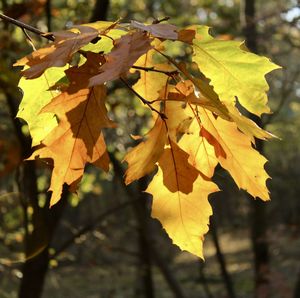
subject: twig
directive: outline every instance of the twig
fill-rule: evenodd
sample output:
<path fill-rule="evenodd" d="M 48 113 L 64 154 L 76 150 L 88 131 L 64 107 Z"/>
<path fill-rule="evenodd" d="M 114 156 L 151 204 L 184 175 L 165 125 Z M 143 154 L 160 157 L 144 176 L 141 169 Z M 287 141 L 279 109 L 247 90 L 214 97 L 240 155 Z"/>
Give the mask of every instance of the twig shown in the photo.
<path fill-rule="evenodd" d="M 153 24 L 158 24 L 162 22 L 167 21 L 171 18 L 167 16 L 161 19 L 154 19 L 152 23 Z"/>
<path fill-rule="evenodd" d="M 70 246 L 76 242 L 74 241 L 78 238 L 94 229 L 97 225 L 107 217 L 118 211 L 123 209 L 129 206 L 139 199 L 135 199 L 137 200 L 133 200 L 125 202 L 104 212 L 97 217 L 93 222 L 88 224 L 82 228 L 69 239 L 64 242 L 59 249 L 58 248 L 52 256 L 51 254 L 51 259 L 55 259 L 58 255 Z"/>
<path fill-rule="evenodd" d="M 145 99 L 130 86 L 121 76 L 120 79 L 128 89 L 136 95 L 143 103 L 144 104 L 148 106 L 151 110 L 155 112 L 163 119 L 167 119 L 166 115 L 160 112 L 156 109 L 152 107 L 151 102 L 149 102 L 149 101 Z"/>
<path fill-rule="evenodd" d="M 34 27 L 24 23 L 20 21 L 7 16 L 1 13 L 0 14 L 0 18 L 19 27 L 23 29 L 25 29 L 38 35 L 47 39 L 51 41 L 54 41 L 55 38 L 54 37 L 52 34 L 47 34 L 40 30 Z"/>
<path fill-rule="evenodd" d="M 155 72 L 162 73 L 169 76 L 173 77 L 173 76 L 178 74 L 179 72 L 176 70 L 170 71 L 166 71 L 157 69 L 154 67 L 145 67 L 137 66 L 133 65 L 132 67 L 133 69 L 142 70 L 147 72 L 150 71 Z"/>

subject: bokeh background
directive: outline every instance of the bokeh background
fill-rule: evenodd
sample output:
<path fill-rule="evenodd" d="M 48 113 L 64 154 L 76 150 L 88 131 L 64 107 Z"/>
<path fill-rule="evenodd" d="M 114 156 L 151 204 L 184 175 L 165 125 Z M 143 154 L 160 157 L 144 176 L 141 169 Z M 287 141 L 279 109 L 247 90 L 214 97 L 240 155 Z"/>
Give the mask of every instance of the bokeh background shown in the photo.
<path fill-rule="evenodd" d="M 269 158 L 267 169 L 272 179 L 268 181 L 272 201 L 267 203 L 257 202 L 238 189 L 227 173 L 219 169 L 216 178 L 223 191 L 211 197 L 214 213 L 204 247 L 205 258 L 204 262 L 174 246 L 157 221 L 150 218 L 149 211 L 151 200 L 142 190 L 146 188 L 148 178 L 143 179 L 126 188 L 123 183 L 124 166 L 121 162 L 125 152 L 133 144 L 130 135 L 144 133 L 148 128 L 147 123 L 148 113 L 118 81 L 110 85 L 109 105 L 112 116 L 118 124 L 116 131 L 107 131 L 106 138 L 112 162 L 111 171 L 106 175 L 94 167 L 88 166 L 77 196 L 64 191 L 61 202 L 49 209 L 49 196 L 48 191 L 50 171 L 42 162 L 21 162 L 30 155 L 30 140 L 26 124 L 15 118 L 22 95 L 18 88 L 19 72 L 12 68 L 13 62 L 32 51 L 31 46 L 20 28 L 0 20 L 0 297 L 51 297 L 55 298 L 78 297 L 145 297 L 149 298 L 182 297 L 190 298 L 255 297 L 300 297 L 300 84 L 300 6 L 298 0 L 170 0 L 166 1 L 158 0 L 86 0 L 0 0 L 0 12 L 38 28 L 45 32 L 65 29 L 73 25 L 100 20 L 115 20 L 121 18 L 123 23 L 132 20 L 151 23 L 155 19 L 170 17 L 170 22 L 181 27 L 196 24 L 209 25 L 214 36 L 223 39 L 246 40 L 247 46 L 253 51 L 269 57 L 283 68 L 267 76 L 270 85 L 269 100 L 274 114 L 264 116 L 260 124 L 280 138 L 258 144 L 258 149 Z M 42 46 L 46 41 L 28 32 L 36 47 Z M 183 60 L 186 54 L 173 45 L 172 54 Z"/>

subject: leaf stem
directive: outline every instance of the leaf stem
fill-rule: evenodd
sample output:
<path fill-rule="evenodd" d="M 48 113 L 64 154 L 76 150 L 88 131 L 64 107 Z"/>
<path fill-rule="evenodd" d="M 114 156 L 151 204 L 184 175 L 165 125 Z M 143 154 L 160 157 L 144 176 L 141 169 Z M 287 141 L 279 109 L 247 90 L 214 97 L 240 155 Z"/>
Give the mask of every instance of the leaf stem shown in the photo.
<path fill-rule="evenodd" d="M 128 84 L 126 80 L 124 80 L 121 76 L 120 79 L 126 87 L 138 97 L 143 103 L 144 104 L 148 106 L 151 110 L 155 112 L 163 119 L 167 119 L 166 115 L 158 111 L 157 109 L 153 108 L 150 102 L 144 98 L 138 93 Z"/>
<path fill-rule="evenodd" d="M 178 70 L 168 71 L 161 70 L 157 69 L 153 66 L 154 67 L 145 67 L 137 66 L 133 65 L 132 67 L 133 69 L 142 70 L 146 72 L 150 71 L 155 72 L 162 73 L 169 76 L 173 77 L 173 76 L 178 74 L 179 73 Z"/>
<path fill-rule="evenodd" d="M 30 25 L 24 23 L 18 20 L 12 18 L 1 13 L 0 14 L 0 18 L 21 28 L 29 31 L 38 35 L 51 41 L 54 41 L 55 37 L 51 34 L 44 33 L 44 32 Z"/>

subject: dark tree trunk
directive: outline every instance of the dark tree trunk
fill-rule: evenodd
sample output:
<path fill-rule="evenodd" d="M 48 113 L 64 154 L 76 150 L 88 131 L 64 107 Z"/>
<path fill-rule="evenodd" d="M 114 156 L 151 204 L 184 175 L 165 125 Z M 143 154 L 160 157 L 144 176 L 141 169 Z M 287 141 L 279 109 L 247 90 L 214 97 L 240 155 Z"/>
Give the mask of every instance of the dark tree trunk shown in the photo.
<path fill-rule="evenodd" d="M 267 226 L 266 203 L 259 200 L 253 200 L 251 197 L 251 216 L 252 222 L 251 233 L 254 256 L 255 276 L 255 296 L 260 298 L 269 297 L 270 293 L 269 270 L 269 250 L 267 238 Z M 244 18 L 245 22 L 244 27 L 244 32 L 246 39 L 246 45 L 251 51 L 256 53 L 258 52 L 257 41 L 257 34 L 255 18 L 256 14 L 255 9 L 255 0 L 245 0 L 244 7 Z M 256 149 L 262 154 L 264 150 L 263 143 L 261 140 L 256 140 Z M 262 126 L 262 120 L 252 115 L 251 118 L 260 126 Z"/>
<path fill-rule="evenodd" d="M 295 287 L 294 292 L 294 298 L 299 298 L 300 296 L 300 270 L 299 270 L 297 278 Z"/>
<path fill-rule="evenodd" d="M 110 0 L 97 0 L 93 11 L 92 16 L 90 20 L 92 22 L 103 20 L 106 20 L 107 18 L 108 11 L 109 5 Z"/>
<path fill-rule="evenodd" d="M 234 290 L 233 284 L 229 274 L 227 270 L 227 268 L 224 256 L 221 250 L 221 246 L 220 245 L 217 231 L 217 227 L 215 221 L 211 218 L 210 229 L 213 240 L 214 245 L 216 249 L 216 255 L 220 268 L 222 276 L 226 289 L 228 298 L 235 298 L 236 296 Z"/>
<path fill-rule="evenodd" d="M 47 273 L 49 264 L 49 247 L 50 243 L 63 212 L 66 201 L 67 191 L 64 190 L 61 200 L 54 206 L 50 209 L 48 204 L 43 208 L 34 205 L 33 222 L 34 229 L 33 233 L 28 235 L 26 241 L 26 260 L 22 269 L 23 279 L 22 277 L 19 293 L 19 298 L 38 298 L 42 296 L 45 277 Z"/>
<path fill-rule="evenodd" d="M 148 200 L 148 194 L 142 191 L 146 190 L 147 182 L 147 178 L 143 178 L 138 181 L 138 186 L 139 196 L 140 200 L 136 202 L 133 206 L 139 223 L 139 229 L 138 233 L 139 241 L 139 245 L 140 259 L 139 266 L 137 274 L 139 282 L 137 283 L 143 287 L 138 286 L 136 295 L 137 297 L 154 298 L 155 296 L 153 283 L 152 276 L 152 267 L 151 252 L 149 242 L 149 235 L 150 231 L 148 221 L 149 216 L 146 205 Z"/>
<path fill-rule="evenodd" d="M 25 261 L 22 268 L 22 278 L 19 290 L 19 298 L 37 298 L 41 297 L 44 283 L 44 279 L 48 269 L 49 259 L 49 254 L 48 249 L 56 227 L 61 216 L 66 199 L 67 192 L 64 189 L 61 202 L 49 210 L 49 203 L 41 208 L 38 203 L 38 195 L 36 169 L 35 161 L 26 161 L 19 168 L 19 175 L 18 180 L 21 196 L 21 202 L 23 210 L 25 235 L 24 241 L 25 249 Z M 15 129 L 16 134 L 21 145 L 23 158 L 27 158 L 30 154 L 31 150 L 31 142 L 29 138 L 22 133 L 22 124 L 15 118 L 17 110 L 13 94 L 6 93 L 7 102 Z M 33 210 L 31 222 L 33 226 L 32 234 L 28 230 L 28 206 Z"/>

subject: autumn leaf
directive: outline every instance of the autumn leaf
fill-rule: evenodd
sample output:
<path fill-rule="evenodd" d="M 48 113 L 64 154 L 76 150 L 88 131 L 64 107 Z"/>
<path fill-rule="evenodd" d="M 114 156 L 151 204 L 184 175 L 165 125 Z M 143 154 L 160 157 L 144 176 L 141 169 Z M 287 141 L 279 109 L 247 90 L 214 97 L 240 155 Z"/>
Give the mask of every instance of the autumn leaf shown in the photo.
<path fill-rule="evenodd" d="M 254 137 L 265 140 L 276 136 L 259 127 L 255 122 L 248 118 L 242 115 L 239 111 L 235 106 L 227 106 L 226 110 L 220 109 L 220 105 L 214 104 L 219 101 L 218 95 L 214 91 L 212 87 L 208 83 L 208 81 L 203 78 L 199 79 L 194 78 L 193 82 L 189 80 L 183 81 L 177 84 L 168 94 L 168 100 L 181 101 L 200 106 L 207 109 L 226 120 L 236 123 L 239 129 L 247 135 L 251 137 L 253 144 L 254 142 Z M 196 93 L 194 82 L 199 88 Z"/>
<path fill-rule="evenodd" d="M 105 35 L 101 35 L 101 39 L 98 42 L 94 43 L 89 43 L 80 49 L 83 51 L 91 51 L 89 52 L 108 54 L 113 49 L 114 45 L 114 41 L 122 37 L 122 36 L 127 34 L 127 32 L 123 30 L 117 29 L 110 29 Z"/>
<path fill-rule="evenodd" d="M 150 101 L 156 100 L 159 96 L 159 92 L 166 86 L 169 78 L 166 74 L 153 71 L 149 71 L 139 70 L 140 74 L 139 80 L 133 85 L 133 89 L 140 95 L 147 100 Z M 153 55 L 157 53 L 155 49 L 162 49 L 161 42 L 155 38 L 151 44 L 153 47 L 153 49 L 150 49 L 147 53 L 143 55 L 136 61 L 134 66 L 159 70 L 168 71 L 175 70 L 171 66 L 167 64 L 155 63 Z"/>
<path fill-rule="evenodd" d="M 159 161 L 159 170 L 145 191 L 153 195 L 152 213 L 152 217 L 157 218 L 162 224 L 174 244 L 178 245 L 180 248 L 203 258 L 203 243 L 204 235 L 208 230 L 209 218 L 212 214 L 212 210 L 208 200 L 208 195 L 218 190 L 218 188 L 214 183 L 204 180 L 192 166 L 188 162 L 188 154 L 179 148 L 176 144 L 171 141 L 171 146 L 165 150 Z"/>
<path fill-rule="evenodd" d="M 56 116 L 52 113 L 39 113 L 41 109 L 60 93 L 60 90 L 51 90 L 51 87 L 58 81 L 65 76 L 64 68 L 48 68 L 43 75 L 35 79 L 27 80 L 25 78 L 21 78 L 18 86 L 22 89 L 23 97 L 19 107 L 17 117 L 24 119 L 27 123 L 32 139 L 32 146 L 37 146 L 51 131 L 57 124 Z"/>
<path fill-rule="evenodd" d="M 50 192 L 52 190 L 51 205 L 54 205 L 60 198 L 64 182 L 69 185 L 71 191 L 75 191 L 80 180 L 83 174 L 86 163 L 91 163 L 102 168 L 107 171 L 109 161 L 103 136 L 101 129 L 105 127 L 114 127 L 114 125 L 107 115 L 107 111 L 105 106 L 106 88 L 102 85 L 91 88 L 84 87 L 87 83 L 93 69 L 98 69 L 92 66 L 101 63 L 101 57 L 98 56 L 98 62 L 94 55 L 90 54 L 86 63 L 80 67 L 73 67 L 66 71 L 67 76 L 70 81 L 70 86 L 50 103 L 42 109 L 43 113 L 52 112 L 59 118 L 59 124 L 42 142 L 43 147 L 39 148 L 32 154 L 31 159 L 35 157 L 45 158 L 53 160 L 54 166 L 51 181 Z"/>
<path fill-rule="evenodd" d="M 115 42 L 115 45 L 113 49 L 109 54 L 105 56 L 106 61 L 102 67 L 100 73 L 92 77 L 89 82 L 89 86 L 91 87 L 96 85 L 100 85 L 108 81 L 114 80 L 127 73 L 132 66 L 138 59 L 142 55 L 151 49 L 151 39 L 147 37 L 144 33 L 140 32 L 133 32 L 132 34 L 128 33 L 129 34 L 123 36 Z"/>
<path fill-rule="evenodd" d="M 152 36 L 159 38 L 173 40 L 177 40 L 178 36 L 177 30 L 178 30 L 176 26 L 171 24 L 165 24 L 161 23 L 148 25 L 135 21 L 131 21 L 131 26 L 134 28 L 139 29 L 143 31 L 149 32 Z"/>
<path fill-rule="evenodd" d="M 178 144 L 185 152 L 189 154 L 188 162 L 200 172 L 210 179 L 213 176 L 216 165 L 217 167 L 218 161 L 216 155 L 214 146 L 209 143 L 206 138 L 205 138 L 200 134 L 200 130 L 198 122 L 194 118 L 194 120 L 189 128 L 189 133 L 183 135 Z"/>
<path fill-rule="evenodd" d="M 229 172 L 235 181 L 239 188 L 245 189 L 250 194 L 254 197 L 258 197 L 265 201 L 269 199 L 269 193 L 266 185 L 266 181 L 269 177 L 265 171 L 264 166 L 267 160 L 252 147 L 251 138 L 239 131 L 235 123 L 226 121 L 219 117 L 217 119 L 208 111 L 201 109 L 200 114 L 201 122 L 203 126 L 218 142 L 222 147 L 226 154 L 226 159 L 222 156 L 217 156 L 221 166 Z"/>
<path fill-rule="evenodd" d="M 126 155 L 124 159 L 128 164 L 128 168 L 125 174 L 125 185 L 129 184 L 135 180 L 139 179 L 147 174 L 151 173 L 155 169 L 155 165 L 158 160 L 163 152 L 164 148 L 167 138 L 167 133 L 166 126 L 163 120 L 159 116 L 155 122 L 154 126 L 147 135 L 147 140 L 141 143 L 135 147 L 128 153 Z"/>
<path fill-rule="evenodd" d="M 269 88 L 265 78 L 266 74 L 275 69 L 280 68 L 271 62 L 267 58 L 256 55 L 245 50 L 242 42 L 217 40 L 208 34 L 209 27 L 205 26 L 198 26 L 196 37 L 193 41 L 193 48 L 194 52 L 193 61 L 197 63 L 200 70 L 205 76 L 211 80 L 210 84 L 213 85 L 215 91 L 218 95 L 221 101 L 228 105 L 234 105 L 237 97 L 241 105 L 254 114 L 259 116 L 263 113 L 269 113 L 270 109 L 267 105 L 267 96 L 266 92 Z"/>
<path fill-rule="evenodd" d="M 242 115 L 236 107 L 230 107 L 229 109 L 231 117 L 241 131 L 245 134 L 250 137 L 253 144 L 255 143 L 255 141 L 254 137 L 259 139 L 266 140 L 271 138 L 276 137 L 276 136 L 265 130 L 259 127 L 255 122 L 248 118 Z"/>
<path fill-rule="evenodd" d="M 100 33 L 99 31 L 91 27 L 85 26 L 76 26 L 76 28 L 72 30 L 57 32 L 49 33 L 55 37 L 55 41 L 25 57 L 17 61 L 13 66 L 22 66 L 26 65 L 30 67 L 22 72 L 23 76 L 31 79 L 39 77 L 47 68 L 54 67 L 60 67 L 66 65 L 71 59 L 72 55 L 78 51 L 81 48 L 97 37 Z"/>

